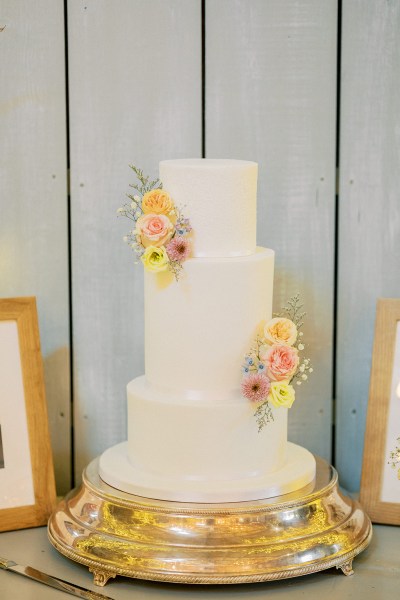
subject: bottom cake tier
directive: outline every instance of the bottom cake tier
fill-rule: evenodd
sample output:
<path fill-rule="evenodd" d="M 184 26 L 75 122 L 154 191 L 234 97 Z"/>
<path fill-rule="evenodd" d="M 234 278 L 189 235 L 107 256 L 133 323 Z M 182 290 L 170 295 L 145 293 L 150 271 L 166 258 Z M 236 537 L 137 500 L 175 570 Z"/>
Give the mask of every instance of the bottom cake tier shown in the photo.
<path fill-rule="evenodd" d="M 239 391 L 223 394 L 202 393 L 193 391 L 181 395 L 154 388 L 143 375 L 131 381 L 127 386 L 128 404 L 128 441 L 108 449 L 100 458 L 99 466 L 101 478 L 113 487 L 132 494 L 156 499 L 186 502 L 236 502 L 268 498 L 292 492 L 311 483 L 315 475 L 315 458 L 305 449 L 287 442 L 287 409 L 271 407 L 273 419 L 260 432 L 254 415 L 255 407 L 241 396 Z"/>
<path fill-rule="evenodd" d="M 281 468 L 271 473 L 267 473 L 252 477 L 232 479 L 212 480 L 191 478 L 178 475 L 174 476 L 156 475 L 147 471 L 141 470 L 130 462 L 128 454 L 128 442 L 123 442 L 105 451 L 101 456 L 99 462 L 99 474 L 102 480 L 111 486 L 121 491 L 143 497 L 170 501 L 204 503 L 238 502 L 265 499 L 290 493 L 306 486 L 314 481 L 316 465 L 314 457 L 307 449 L 288 442 L 285 462 Z"/>

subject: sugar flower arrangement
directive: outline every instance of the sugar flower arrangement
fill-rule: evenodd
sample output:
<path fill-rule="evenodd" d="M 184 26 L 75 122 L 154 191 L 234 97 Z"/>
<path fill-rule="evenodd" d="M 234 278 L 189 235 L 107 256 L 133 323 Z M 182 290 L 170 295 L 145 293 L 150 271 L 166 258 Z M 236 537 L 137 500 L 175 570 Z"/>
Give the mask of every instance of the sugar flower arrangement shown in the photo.
<path fill-rule="evenodd" d="M 138 182 L 129 186 L 137 193 L 127 195 L 130 201 L 117 210 L 118 216 L 124 216 L 133 221 L 134 225 L 131 231 L 124 237 L 124 241 L 128 243 L 142 262 L 147 271 L 160 272 L 170 269 L 178 281 L 182 267 L 182 263 L 189 257 L 191 250 L 191 243 L 187 236 L 192 230 L 189 219 L 185 217 L 177 207 L 169 194 L 163 188 L 161 181 L 157 179 L 151 181 L 149 177 L 144 175 L 142 170 L 130 165 L 137 178 Z"/>
<path fill-rule="evenodd" d="M 271 405 L 276 408 L 286 407 L 290 409 L 295 399 L 295 390 L 292 383 L 299 385 L 308 379 L 308 374 L 313 372 L 309 358 L 302 358 L 301 354 L 305 347 L 302 341 L 303 334 L 300 330 L 303 324 L 304 313 L 298 294 L 288 301 L 288 305 L 269 322 L 260 324 L 257 337 L 249 352 L 245 357 L 242 367 L 243 376 L 241 386 L 243 395 L 257 406 L 255 413 L 259 432 L 269 423 L 274 420 Z"/>

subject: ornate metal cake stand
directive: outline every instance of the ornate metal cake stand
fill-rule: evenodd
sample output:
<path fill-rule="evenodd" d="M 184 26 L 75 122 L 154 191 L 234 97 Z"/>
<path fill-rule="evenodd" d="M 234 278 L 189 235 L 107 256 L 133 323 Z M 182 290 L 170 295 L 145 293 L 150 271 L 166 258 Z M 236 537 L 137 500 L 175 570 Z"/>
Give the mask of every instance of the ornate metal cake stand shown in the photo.
<path fill-rule="evenodd" d="M 82 487 L 71 492 L 58 506 L 50 519 L 48 527 L 49 539 L 56 549 L 72 560 L 86 565 L 94 575 L 94 584 L 102 586 L 115 575 L 149 580 L 191 584 L 231 584 L 272 580 L 294 577 L 334 567 L 341 569 L 345 575 L 352 575 L 352 559 L 369 545 L 372 533 L 370 520 L 357 502 L 339 492 L 337 472 L 322 459 L 317 459 L 317 473 L 315 482 L 296 492 L 272 499 L 226 504 L 198 504 L 153 500 L 121 492 L 105 484 L 98 476 L 98 458 L 84 470 Z"/>

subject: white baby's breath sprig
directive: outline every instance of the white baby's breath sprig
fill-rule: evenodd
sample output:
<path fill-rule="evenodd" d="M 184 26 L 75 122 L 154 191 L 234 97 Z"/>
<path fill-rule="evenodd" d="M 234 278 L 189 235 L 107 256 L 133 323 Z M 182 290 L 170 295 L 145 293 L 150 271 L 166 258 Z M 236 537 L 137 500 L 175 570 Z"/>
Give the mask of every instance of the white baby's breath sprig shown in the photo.
<path fill-rule="evenodd" d="M 301 379 L 305 382 L 308 378 L 308 374 L 312 373 L 313 369 L 311 365 L 311 362 L 309 358 L 303 358 L 299 364 L 298 368 L 296 372 L 293 377 L 293 379 L 297 379 L 297 380 Z M 298 386 L 302 382 L 298 381 L 297 381 Z M 301 350 L 300 347 L 299 350 Z"/>

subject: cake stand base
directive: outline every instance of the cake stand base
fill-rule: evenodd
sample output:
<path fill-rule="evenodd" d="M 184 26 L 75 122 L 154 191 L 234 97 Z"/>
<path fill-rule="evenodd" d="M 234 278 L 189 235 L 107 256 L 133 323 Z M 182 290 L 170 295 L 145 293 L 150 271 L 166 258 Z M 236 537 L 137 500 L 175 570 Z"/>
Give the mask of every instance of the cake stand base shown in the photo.
<path fill-rule="evenodd" d="M 334 567 L 341 569 L 345 575 L 352 575 L 352 559 L 369 545 L 372 533 L 370 520 L 357 502 L 339 492 L 337 472 L 323 460 L 317 458 L 316 481 L 296 492 L 265 500 L 219 504 L 200 504 L 153 500 L 119 491 L 104 483 L 98 475 L 98 458 L 84 470 L 82 487 L 73 491 L 60 503 L 49 520 L 48 531 L 50 542 L 65 556 L 88 567 L 94 576 L 94 584 L 101 586 L 117 575 L 148 580 L 190 584 L 231 584 L 257 582 L 295 577 Z"/>

